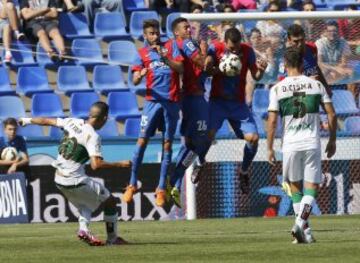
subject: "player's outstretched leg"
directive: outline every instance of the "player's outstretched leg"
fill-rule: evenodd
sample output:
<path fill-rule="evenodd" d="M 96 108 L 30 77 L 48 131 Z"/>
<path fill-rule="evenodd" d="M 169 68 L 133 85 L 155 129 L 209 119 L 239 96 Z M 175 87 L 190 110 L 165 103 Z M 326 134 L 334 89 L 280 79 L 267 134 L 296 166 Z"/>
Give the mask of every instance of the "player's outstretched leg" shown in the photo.
<path fill-rule="evenodd" d="M 92 246 L 103 246 L 104 242 L 92 234 L 89 229 L 89 223 L 90 225 L 92 211 L 89 209 L 84 207 L 80 209 L 79 210 L 79 220 L 78 218 L 79 224 L 79 230 L 77 234 L 78 238 L 83 241 Z"/>
<path fill-rule="evenodd" d="M 165 205 L 166 199 L 166 180 L 170 164 L 171 164 L 172 156 L 172 151 L 171 149 L 169 150 L 164 150 L 162 158 L 160 173 L 160 177 L 159 184 L 156 190 L 156 199 L 155 201 L 156 205 L 161 207 Z M 171 148 L 171 144 L 170 142 L 170 146 L 165 148 Z"/>
<path fill-rule="evenodd" d="M 117 226 L 118 218 L 118 214 L 116 208 L 116 201 L 115 199 L 112 195 L 105 201 L 104 206 L 104 220 L 106 225 L 106 229 L 107 235 L 106 245 L 118 245 L 127 244 L 128 242 L 118 236 Z"/>
<path fill-rule="evenodd" d="M 210 139 L 205 139 L 204 142 L 196 146 L 196 151 L 198 155 L 198 157 L 195 161 L 194 164 L 194 168 L 191 177 L 191 181 L 193 184 L 197 184 L 201 178 L 203 173 L 202 174 L 202 170 L 206 161 L 205 159 L 206 155 L 210 149 L 212 140 Z"/>
<path fill-rule="evenodd" d="M 142 163 L 147 144 L 147 140 L 143 138 L 139 138 L 137 144 L 136 143 L 136 148 L 133 155 L 131 173 L 130 183 L 129 183 L 123 196 L 123 201 L 127 203 L 130 203 L 133 199 L 133 195 L 136 193 L 137 189 L 137 181 L 138 169 L 141 164 Z"/>
<path fill-rule="evenodd" d="M 193 163 L 197 156 L 197 154 L 189 147 L 185 145 L 182 145 L 176 160 L 176 164 L 174 173 L 171 175 L 170 180 L 170 186 L 171 190 L 170 194 L 175 204 L 179 207 L 181 207 L 180 192 L 181 185 L 182 179 L 184 175 L 187 168 Z"/>
<path fill-rule="evenodd" d="M 247 142 L 245 145 L 244 150 L 244 155 L 242 165 L 239 173 L 240 185 L 241 190 L 243 194 L 248 194 L 249 192 L 249 176 L 248 171 L 251 164 L 257 153 L 259 136 L 256 134 L 250 134 L 252 135 L 247 135 L 245 138 Z"/>

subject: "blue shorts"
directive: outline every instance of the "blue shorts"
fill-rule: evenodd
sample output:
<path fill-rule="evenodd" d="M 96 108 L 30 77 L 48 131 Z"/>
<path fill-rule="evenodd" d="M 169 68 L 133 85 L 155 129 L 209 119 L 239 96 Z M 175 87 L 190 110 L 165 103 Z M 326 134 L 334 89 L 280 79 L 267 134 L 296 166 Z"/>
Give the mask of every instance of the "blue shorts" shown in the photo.
<path fill-rule="evenodd" d="M 164 139 L 172 141 L 174 137 L 176 130 L 177 124 L 179 117 L 179 104 L 175 102 L 165 101 L 145 101 L 143 110 L 141 118 L 141 125 L 140 133 L 139 137 L 144 138 L 148 138 L 154 136 L 157 129 L 162 130 L 164 134 Z"/>
<path fill-rule="evenodd" d="M 181 135 L 195 140 L 201 137 L 207 136 L 208 132 L 209 120 L 209 103 L 205 100 L 204 96 L 185 96 L 182 101 L 182 112 Z"/>
<path fill-rule="evenodd" d="M 220 99 L 213 99 L 209 101 L 210 113 L 210 130 L 216 130 L 220 129 L 222 125 L 224 120 L 227 119 L 234 131 L 237 137 L 243 139 L 245 134 L 257 134 L 257 127 L 253 115 L 246 103 L 240 103 L 236 101 L 231 101 Z"/>

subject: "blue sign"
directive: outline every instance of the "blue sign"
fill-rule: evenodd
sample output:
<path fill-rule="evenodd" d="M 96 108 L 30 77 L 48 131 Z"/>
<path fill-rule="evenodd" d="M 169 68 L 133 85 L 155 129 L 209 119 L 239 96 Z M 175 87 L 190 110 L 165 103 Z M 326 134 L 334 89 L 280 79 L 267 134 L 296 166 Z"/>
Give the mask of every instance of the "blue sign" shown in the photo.
<path fill-rule="evenodd" d="M 27 198 L 26 187 L 26 182 L 25 177 L 23 173 L 14 173 L 16 174 L 4 175 L 0 175 L 0 223 L 29 223 L 28 212 Z"/>

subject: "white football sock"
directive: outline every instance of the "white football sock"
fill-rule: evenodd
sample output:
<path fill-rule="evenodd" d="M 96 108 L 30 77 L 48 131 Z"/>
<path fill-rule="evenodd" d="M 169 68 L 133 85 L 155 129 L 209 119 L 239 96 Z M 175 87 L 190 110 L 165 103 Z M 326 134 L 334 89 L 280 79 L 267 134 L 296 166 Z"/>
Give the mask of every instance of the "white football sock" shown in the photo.
<path fill-rule="evenodd" d="M 309 215 L 310 215 L 313 204 L 313 203 L 315 199 L 313 196 L 308 195 L 304 195 L 301 201 L 300 206 L 299 214 L 297 216 L 296 220 L 296 224 L 302 228 L 303 228 L 308 219 Z"/>
<path fill-rule="evenodd" d="M 106 226 L 107 236 L 107 240 L 110 241 L 114 241 L 118 236 L 117 227 L 118 217 L 118 213 L 115 214 L 110 216 L 108 215 L 104 215 L 104 219 Z"/>
<path fill-rule="evenodd" d="M 87 209 L 79 209 L 79 211 L 80 215 L 78 220 L 79 222 L 79 230 L 82 230 L 87 232 L 89 231 L 88 227 L 91 220 L 91 214 L 92 214 L 91 210 Z"/>

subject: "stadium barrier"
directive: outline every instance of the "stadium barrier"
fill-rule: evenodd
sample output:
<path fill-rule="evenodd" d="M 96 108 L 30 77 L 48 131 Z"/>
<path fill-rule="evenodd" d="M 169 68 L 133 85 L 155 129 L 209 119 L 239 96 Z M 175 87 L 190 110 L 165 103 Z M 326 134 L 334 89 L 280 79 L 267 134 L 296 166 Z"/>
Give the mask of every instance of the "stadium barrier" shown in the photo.
<path fill-rule="evenodd" d="M 27 201 L 26 181 L 24 173 L 16 173 L 10 175 L 4 174 L 0 174 L 0 224 L 5 223 L 25 223 L 29 222 L 28 199 Z"/>

